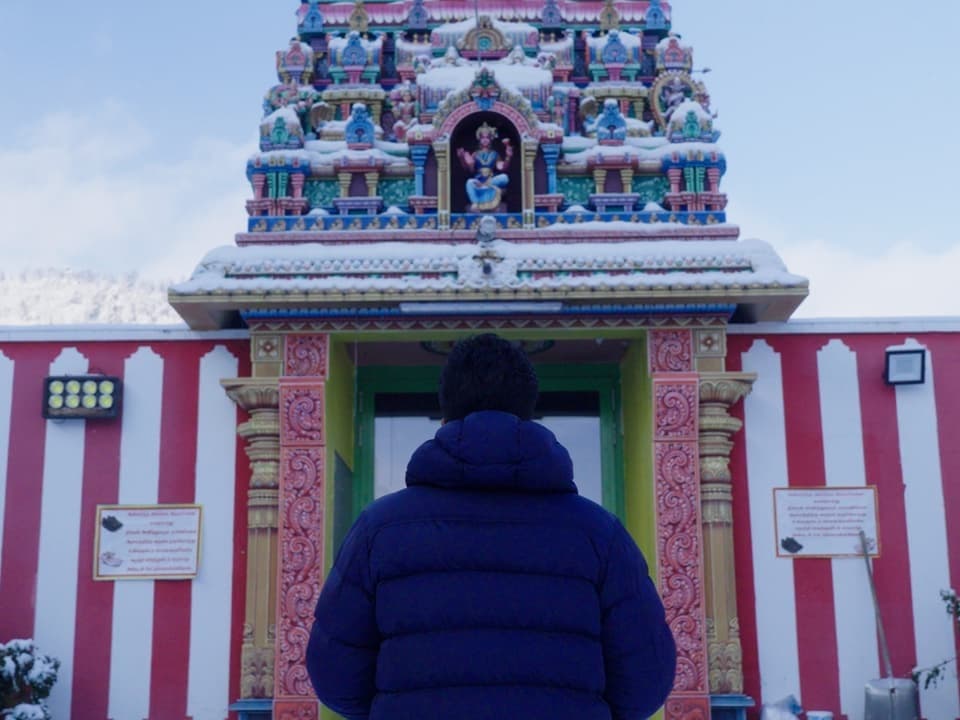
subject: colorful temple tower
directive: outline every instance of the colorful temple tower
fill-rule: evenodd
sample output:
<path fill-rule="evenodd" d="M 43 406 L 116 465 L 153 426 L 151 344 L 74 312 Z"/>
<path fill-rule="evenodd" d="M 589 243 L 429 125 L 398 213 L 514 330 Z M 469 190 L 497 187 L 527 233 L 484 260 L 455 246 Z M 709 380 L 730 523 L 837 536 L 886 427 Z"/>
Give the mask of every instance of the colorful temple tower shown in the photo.
<path fill-rule="evenodd" d="M 338 541 L 356 513 L 384 487 L 376 471 L 377 420 L 397 416 L 428 416 L 443 351 L 458 337 L 489 329 L 524 344 L 537 363 L 544 387 L 543 416 L 593 416 L 598 450 L 588 473 L 600 475 L 596 498 L 622 518 L 652 563 L 680 649 L 676 686 L 663 711 L 666 718 L 738 718 L 753 701 L 743 694 L 728 460 L 740 422 L 728 410 L 750 391 L 754 373 L 726 371 L 727 325 L 788 318 L 807 294 L 807 280 L 789 273 L 768 244 L 740 240 L 738 227 L 727 222 L 721 182 L 726 167 L 708 91 L 694 68 L 692 49 L 671 32 L 671 7 L 663 0 L 514 0 L 395 0 L 387 2 L 324 3 L 311 0 L 297 10 L 296 36 L 276 56 L 278 83 L 265 94 L 259 149 L 245 168 L 252 188 L 247 227 L 234 244 L 208 253 L 189 280 L 170 289 L 170 301 L 193 330 L 246 327 L 250 332 L 251 374 L 221 383 L 247 416 L 239 427 L 253 469 L 247 496 L 247 586 L 239 710 L 244 717 L 313 718 L 320 714 L 302 663 L 312 609 Z"/>

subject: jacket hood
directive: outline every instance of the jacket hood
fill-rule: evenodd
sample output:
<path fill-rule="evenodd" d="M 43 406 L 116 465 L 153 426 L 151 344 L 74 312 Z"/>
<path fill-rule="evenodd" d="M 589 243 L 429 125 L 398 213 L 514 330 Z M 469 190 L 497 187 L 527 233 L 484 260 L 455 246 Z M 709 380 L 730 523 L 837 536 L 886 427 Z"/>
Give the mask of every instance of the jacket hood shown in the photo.
<path fill-rule="evenodd" d="M 414 453 L 407 467 L 406 482 L 408 486 L 423 485 L 455 489 L 491 489 L 549 493 L 576 493 L 571 459 L 567 451 L 547 428 L 532 421 L 525 421 L 512 414 L 496 411 L 481 411 L 443 425 L 432 439 L 420 446 Z"/>

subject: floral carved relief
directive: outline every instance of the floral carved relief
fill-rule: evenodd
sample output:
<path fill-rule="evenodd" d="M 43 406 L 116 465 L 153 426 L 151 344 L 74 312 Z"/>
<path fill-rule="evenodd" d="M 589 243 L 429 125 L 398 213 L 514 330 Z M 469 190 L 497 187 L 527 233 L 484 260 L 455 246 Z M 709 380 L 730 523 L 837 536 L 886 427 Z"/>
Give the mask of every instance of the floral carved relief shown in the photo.
<path fill-rule="evenodd" d="M 281 444 L 286 445 L 324 445 L 323 420 L 324 387 L 322 383 L 316 383 L 300 385 L 281 381 L 280 385 L 281 429 Z"/>
<path fill-rule="evenodd" d="M 316 700 L 277 700 L 274 705 L 273 710 L 273 717 L 277 720 L 315 720 L 319 717 L 318 706 Z"/>
<path fill-rule="evenodd" d="M 698 696 L 688 697 L 671 695 L 664 706 L 664 715 L 667 720 L 710 720 L 710 702 L 708 696 Z"/>
<path fill-rule="evenodd" d="M 677 382 L 667 383 L 657 382 L 655 386 L 655 440 L 680 439 L 688 439 L 695 438 L 697 433 L 698 391 L 696 382 L 684 383 Z"/>
<path fill-rule="evenodd" d="M 279 540 L 281 558 L 278 587 L 276 662 L 276 696 L 312 696 L 312 690 L 304 662 L 314 607 L 320 591 L 323 550 L 324 468 L 325 453 L 324 448 L 284 448 L 281 457 L 281 478 Z"/>
<path fill-rule="evenodd" d="M 698 463 L 696 443 L 657 443 L 655 447 L 655 466 L 657 481 L 658 539 L 660 588 L 668 623 L 673 631 L 678 651 L 675 690 L 704 690 L 706 664 L 703 589 L 701 575 L 702 542 L 701 538 L 698 487 L 696 468 Z"/>
<path fill-rule="evenodd" d="M 668 381 L 662 377 L 654 379 L 654 411 L 655 415 L 654 464 L 657 511 L 658 578 L 667 618 L 677 645 L 677 670 L 673 694 L 668 701 L 667 718 L 709 718 L 709 705 L 702 704 L 708 690 L 702 539 L 699 478 L 700 462 L 697 429 L 699 390 L 696 376 L 675 376 Z"/>
<path fill-rule="evenodd" d="M 307 376 L 323 378 L 327 378 L 327 362 L 329 343 L 328 335 L 295 335 L 286 335 L 285 350 L 285 375 L 292 376 Z"/>
<path fill-rule="evenodd" d="M 651 330 L 649 338 L 649 365 L 651 373 L 668 372 L 690 372 L 693 367 L 692 330 Z"/>

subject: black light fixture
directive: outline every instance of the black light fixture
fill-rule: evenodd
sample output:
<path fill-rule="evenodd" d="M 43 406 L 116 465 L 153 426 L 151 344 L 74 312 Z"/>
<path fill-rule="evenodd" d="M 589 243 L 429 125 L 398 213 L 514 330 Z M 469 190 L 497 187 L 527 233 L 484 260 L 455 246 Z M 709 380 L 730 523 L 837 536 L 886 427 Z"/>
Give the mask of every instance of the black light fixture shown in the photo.
<path fill-rule="evenodd" d="M 99 375 L 70 375 L 66 376 L 48 376 L 44 381 L 42 416 L 49 419 L 59 419 L 76 418 L 81 419 L 114 418 L 119 415 L 122 393 L 122 383 L 118 377 Z"/>
<path fill-rule="evenodd" d="M 885 382 L 889 385 L 923 384 L 925 380 L 925 358 L 926 352 L 925 348 L 917 346 L 902 346 L 886 348 L 885 364 L 883 376 Z"/>

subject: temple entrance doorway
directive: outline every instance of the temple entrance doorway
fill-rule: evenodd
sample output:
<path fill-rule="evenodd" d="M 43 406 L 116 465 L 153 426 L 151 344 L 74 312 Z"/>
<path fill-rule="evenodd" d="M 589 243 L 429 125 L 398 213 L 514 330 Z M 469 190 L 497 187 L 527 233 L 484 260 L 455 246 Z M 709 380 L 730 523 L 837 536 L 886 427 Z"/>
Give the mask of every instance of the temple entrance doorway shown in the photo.
<path fill-rule="evenodd" d="M 440 425 L 441 416 L 436 392 L 440 370 L 438 365 L 416 367 L 364 366 L 357 368 L 357 422 L 351 522 L 370 501 L 405 487 L 405 469 L 410 456 L 419 445 L 432 437 Z M 623 517 L 623 477 L 619 403 L 619 369 L 617 365 L 595 364 L 573 365 L 537 364 L 540 391 L 534 419 L 549 428 L 569 451 L 574 465 L 574 478 L 580 493 Z"/>

